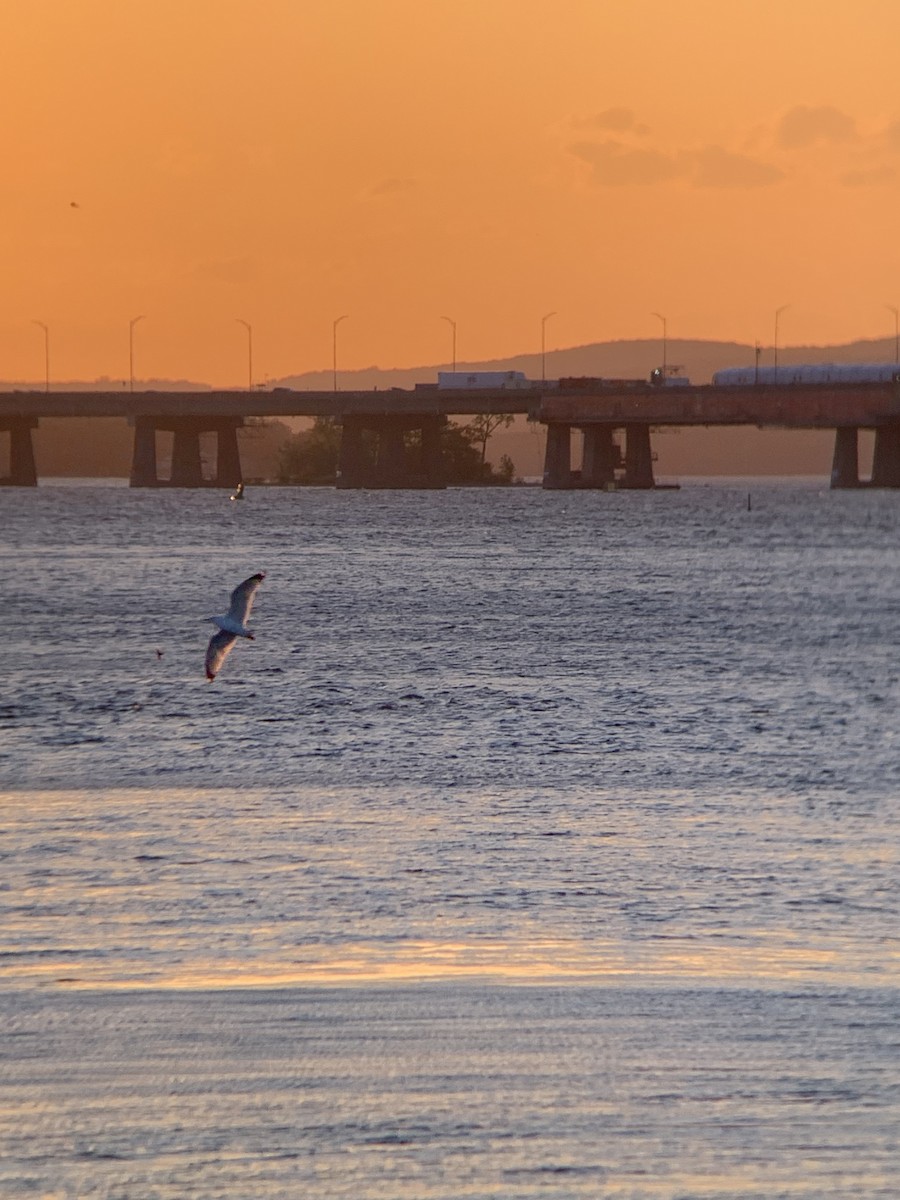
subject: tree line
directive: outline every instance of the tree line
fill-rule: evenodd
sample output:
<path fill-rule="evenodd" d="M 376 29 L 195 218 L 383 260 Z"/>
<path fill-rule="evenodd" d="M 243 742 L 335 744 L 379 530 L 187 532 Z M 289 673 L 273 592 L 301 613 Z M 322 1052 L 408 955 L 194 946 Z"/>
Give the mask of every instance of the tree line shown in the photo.
<path fill-rule="evenodd" d="M 513 484 L 515 477 L 515 467 L 508 455 L 503 455 L 496 469 L 487 459 L 487 444 L 496 429 L 508 427 L 513 423 L 513 415 L 480 414 L 464 425 L 448 423 L 443 426 L 441 434 L 442 450 L 446 483 L 453 485 L 503 486 Z M 310 429 L 294 434 L 282 444 L 279 459 L 279 480 L 284 483 L 327 486 L 336 482 L 341 433 L 340 424 L 332 417 L 317 417 Z M 418 431 L 411 430 L 406 434 L 407 444 L 411 450 L 420 436 Z M 370 434 L 372 449 L 374 454 L 374 434 Z"/>

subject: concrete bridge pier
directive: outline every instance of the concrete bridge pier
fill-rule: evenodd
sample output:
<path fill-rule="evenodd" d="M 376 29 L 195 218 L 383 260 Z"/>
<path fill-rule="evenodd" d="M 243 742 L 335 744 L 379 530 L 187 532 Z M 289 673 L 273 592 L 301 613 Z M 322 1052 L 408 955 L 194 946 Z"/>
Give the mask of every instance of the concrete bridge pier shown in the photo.
<path fill-rule="evenodd" d="M 9 435 L 9 454 L 10 474 L 0 480 L 0 485 L 31 487 L 37 486 L 37 474 L 31 434 L 31 430 L 39 425 L 36 417 L 9 417 L 0 419 L 0 431 L 6 431 Z"/>
<path fill-rule="evenodd" d="M 131 487 L 158 487 L 156 444 L 156 425 L 152 418 L 144 417 L 135 417 L 132 421 L 134 432 L 132 462 L 129 482 Z"/>
<path fill-rule="evenodd" d="M 655 487 L 649 424 L 626 424 L 626 440 L 625 473 L 621 486 L 632 489 L 651 489 Z"/>
<path fill-rule="evenodd" d="M 194 418 L 179 418 L 172 421 L 173 440 L 170 481 L 168 486 L 183 488 L 198 488 L 203 486 L 202 466 L 200 448 L 201 423 Z"/>
<path fill-rule="evenodd" d="M 243 480 L 236 432 L 243 424 L 242 417 L 178 417 L 158 418 L 150 416 L 133 417 L 134 437 L 130 486 L 135 487 L 151 487 L 164 486 L 194 488 L 208 486 L 233 487 Z M 172 431 L 173 437 L 171 475 L 169 481 L 159 480 L 156 446 L 157 431 Z M 215 432 L 217 441 L 216 471 L 213 480 L 204 480 L 200 447 L 200 435 L 207 432 Z"/>
<path fill-rule="evenodd" d="M 614 427 L 609 425 L 585 425 L 583 429 L 583 454 L 581 478 L 581 485 L 585 488 L 607 488 L 615 484 L 615 470 L 617 459 L 616 447 L 613 439 Z"/>
<path fill-rule="evenodd" d="M 215 487 L 234 488 L 243 481 L 237 433 L 244 423 L 242 418 L 223 418 L 216 421 L 217 455 L 216 464 Z"/>
<path fill-rule="evenodd" d="M 341 440 L 338 458 L 337 487 L 345 489 L 379 488 L 384 489 L 422 489 L 441 488 L 445 487 L 441 433 L 446 419 L 443 415 L 421 414 L 413 415 L 367 414 L 363 415 L 344 415 L 341 421 Z M 419 435 L 418 448 L 407 444 L 407 434 L 415 430 Z"/>
<path fill-rule="evenodd" d="M 383 418 L 375 428 L 378 436 L 374 480 L 374 486 L 387 489 L 407 486 L 406 481 L 408 470 L 404 423 L 400 420 Z"/>
<path fill-rule="evenodd" d="M 336 487 L 342 489 L 357 489 L 365 486 L 366 466 L 363 442 L 364 424 L 362 418 L 345 415 L 342 420 L 337 470 Z"/>
<path fill-rule="evenodd" d="M 847 427 L 838 427 L 835 432 L 835 442 L 830 485 L 832 489 L 844 489 L 860 487 L 858 464 L 858 427 Z"/>
<path fill-rule="evenodd" d="M 542 485 L 544 489 L 553 490 L 568 489 L 572 487 L 571 457 L 571 425 L 551 422 L 547 426 L 547 432 L 543 478 Z"/>
<path fill-rule="evenodd" d="M 424 418 L 421 427 L 421 453 L 420 468 L 424 488 L 442 489 L 446 486 L 442 445 L 441 440 L 446 421 L 444 416 Z"/>
<path fill-rule="evenodd" d="M 871 481 L 872 487 L 895 488 L 900 487 L 900 425 L 884 425 L 876 428 Z"/>

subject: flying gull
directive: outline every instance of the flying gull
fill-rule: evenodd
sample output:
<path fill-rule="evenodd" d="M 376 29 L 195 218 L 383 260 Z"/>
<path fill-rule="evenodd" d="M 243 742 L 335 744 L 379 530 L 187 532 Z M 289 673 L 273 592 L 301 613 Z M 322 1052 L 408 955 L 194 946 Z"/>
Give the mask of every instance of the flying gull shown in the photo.
<path fill-rule="evenodd" d="M 218 626 L 218 632 L 212 636 L 208 645 L 205 662 L 207 680 L 213 681 L 238 637 L 242 637 L 253 640 L 255 636 L 246 627 L 257 590 L 265 577 L 265 572 L 252 575 L 231 592 L 229 611 L 225 614 L 206 618 Z"/>

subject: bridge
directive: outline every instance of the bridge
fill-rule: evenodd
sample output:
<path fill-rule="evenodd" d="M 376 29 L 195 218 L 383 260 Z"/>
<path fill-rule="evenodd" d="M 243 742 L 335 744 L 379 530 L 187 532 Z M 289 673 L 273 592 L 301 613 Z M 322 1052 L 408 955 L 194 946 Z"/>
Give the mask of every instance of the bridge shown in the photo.
<path fill-rule="evenodd" d="M 180 392 L 53 392 L 21 391 L 0 393 L 0 432 L 8 437 L 9 474 L 0 483 L 35 487 L 37 474 L 31 434 L 43 417 L 126 417 L 134 430 L 130 483 L 135 487 L 232 487 L 242 478 L 237 432 L 249 418 L 331 417 L 341 426 L 338 487 L 434 488 L 443 486 L 441 430 L 449 416 L 522 414 L 547 426 L 544 488 L 654 488 L 652 432 L 659 427 L 745 426 L 799 430 L 834 429 L 832 487 L 900 487 L 900 382 L 729 386 L 655 386 L 635 381 L 568 380 L 520 388 L 438 389 L 436 385 L 378 391 L 296 391 L 292 390 Z M 871 477 L 863 482 L 859 472 L 858 430 L 875 430 Z M 173 434 L 170 478 L 159 476 L 156 434 L 164 430 Z M 201 434 L 215 434 L 217 451 L 213 475 L 204 475 L 200 449 Z M 572 469 L 572 433 L 582 435 L 581 471 Z"/>

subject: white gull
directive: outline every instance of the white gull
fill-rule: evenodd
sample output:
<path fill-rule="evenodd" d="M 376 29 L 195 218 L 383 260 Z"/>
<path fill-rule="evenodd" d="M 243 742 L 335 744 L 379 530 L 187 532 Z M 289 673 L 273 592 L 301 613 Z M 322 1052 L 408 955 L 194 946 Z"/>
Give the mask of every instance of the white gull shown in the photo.
<path fill-rule="evenodd" d="M 218 626 L 218 632 L 212 636 L 207 648 L 205 663 L 207 680 L 213 681 L 238 637 L 243 637 L 253 641 L 254 636 L 246 626 L 257 591 L 266 574 L 262 572 L 253 575 L 238 585 L 231 594 L 229 611 L 225 614 L 205 618 Z"/>

